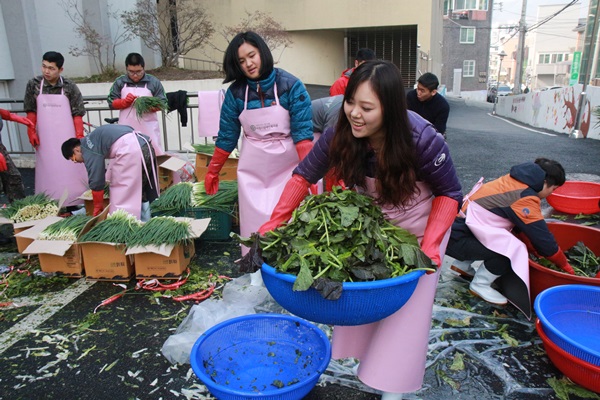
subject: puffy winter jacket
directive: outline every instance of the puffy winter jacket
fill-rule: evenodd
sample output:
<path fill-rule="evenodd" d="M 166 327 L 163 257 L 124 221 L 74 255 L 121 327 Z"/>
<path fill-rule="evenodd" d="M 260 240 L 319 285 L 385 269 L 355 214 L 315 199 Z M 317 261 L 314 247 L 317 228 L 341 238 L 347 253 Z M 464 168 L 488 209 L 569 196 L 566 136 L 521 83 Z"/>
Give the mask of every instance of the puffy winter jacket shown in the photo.
<path fill-rule="evenodd" d="M 417 175 L 418 180 L 427 183 L 435 196 L 446 196 L 456 200 L 461 204 L 462 200 L 461 186 L 445 141 L 442 135 L 438 133 L 430 123 L 412 111 L 408 111 L 409 122 L 411 126 L 413 138 L 417 155 L 418 168 Z M 324 176 L 328 168 L 328 157 L 330 144 L 335 133 L 331 127 L 319 139 L 311 152 L 298 165 L 293 173 L 301 175 L 311 183 L 315 183 Z M 368 157 L 370 176 L 376 178 L 376 157 L 374 152 Z"/>
<path fill-rule="evenodd" d="M 227 152 L 231 152 L 236 147 L 241 131 L 241 125 L 239 117 L 244 108 L 246 88 L 248 85 L 248 109 L 255 109 L 275 105 L 274 87 L 277 83 L 277 92 L 280 104 L 284 108 L 289 111 L 290 115 L 291 136 L 294 143 L 304 140 L 313 140 L 312 112 L 310 97 L 303 83 L 296 77 L 282 69 L 275 68 L 267 78 L 261 81 L 247 80 L 235 81 L 227 90 L 220 114 L 220 124 L 216 146 Z"/>

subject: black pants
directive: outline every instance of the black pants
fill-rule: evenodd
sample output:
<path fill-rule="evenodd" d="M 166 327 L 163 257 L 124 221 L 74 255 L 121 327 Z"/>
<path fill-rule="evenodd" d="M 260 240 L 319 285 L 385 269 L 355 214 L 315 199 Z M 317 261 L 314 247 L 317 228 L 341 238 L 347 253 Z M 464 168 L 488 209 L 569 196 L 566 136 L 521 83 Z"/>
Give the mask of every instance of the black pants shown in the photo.
<path fill-rule="evenodd" d="M 475 236 L 471 235 L 472 236 L 465 236 L 458 240 L 453 240 L 451 237 L 446 250 L 446 254 L 460 261 L 471 260 L 483 260 L 486 268 L 490 272 L 495 275 L 503 275 L 511 270 L 510 258 L 493 251 L 484 246 Z"/>
<path fill-rule="evenodd" d="M 1 172 L 0 175 L 0 180 L 5 194 L 9 202 L 12 202 L 17 199 L 21 199 L 25 197 L 25 192 L 22 177 L 19 171 L 12 160 L 5 146 L 0 143 L 0 152 L 5 158 L 7 166 L 7 171 Z"/>

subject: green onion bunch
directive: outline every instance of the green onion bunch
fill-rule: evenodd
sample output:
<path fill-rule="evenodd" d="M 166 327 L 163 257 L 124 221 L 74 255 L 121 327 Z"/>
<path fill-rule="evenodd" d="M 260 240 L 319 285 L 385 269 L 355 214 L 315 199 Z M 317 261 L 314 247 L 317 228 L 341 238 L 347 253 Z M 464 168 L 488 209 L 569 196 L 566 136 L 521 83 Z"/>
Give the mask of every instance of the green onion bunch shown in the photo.
<path fill-rule="evenodd" d="M 195 152 L 204 154 L 213 155 L 215 150 L 215 145 L 213 144 L 192 144 L 193 149 L 194 147 Z"/>
<path fill-rule="evenodd" d="M 57 202 L 44 193 L 41 193 L 25 197 L 24 198 L 15 200 L 5 208 L 0 209 L 0 214 L 5 217 L 14 221 L 15 223 L 42 219 L 51 216 L 56 216 L 59 210 Z"/>
<path fill-rule="evenodd" d="M 162 245 L 174 245 L 186 240 L 191 240 L 193 236 L 189 220 L 183 220 L 168 216 L 163 216 L 159 217 L 154 217 L 142 225 L 140 229 L 136 231 L 127 243 L 129 247 L 137 246 Z"/>
<path fill-rule="evenodd" d="M 193 184 L 192 197 L 192 206 L 210 209 L 212 210 L 224 212 L 233 216 L 235 209 L 235 205 L 238 199 L 238 188 L 237 181 L 221 181 L 219 184 L 219 189 L 217 193 L 213 195 L 207 195 L 204 185 L 204 182 L 197 182 Z"/>
<path fill-rule="evenodd" d="M 172 216 L 181 211 L 185 210 L 191 206 L 193 185 L 191 182 L 180 182 L 168 188 L 155 200 L 151 204 L 151 209 L 153 213 L 159 212 L 167 216 Z"/>
<path fill-rule="evenodd" d="M 120 209 L 107 216 L 106 219 L 98 223 L 81 237 L 79 241 L 82 242 L 93 242 L 116 243 L 127 243 L 141 227 L 142 224 L 136 217 L 124 210 Z"/>
<path fill-rule="evenodd" d="M 83 215 L 75 215 L 70 217 L 65 218 L 50 225 L 43 230 L 37 238 L 41 240 L 55 240 L 76 241 L 78 236 L 84 227 L 92 218 L 91 216 Z"/>
<path fill-rule="evenodd" d="M 154 109 L 159 109 L 166 112 L 168 111 L 168 104 L 166 101 L 156 97 L 150 96 L 140 96 L 135 99 L 134 105 L 138 119 L 142 117 L 144 113 L 153 112 Z"/>

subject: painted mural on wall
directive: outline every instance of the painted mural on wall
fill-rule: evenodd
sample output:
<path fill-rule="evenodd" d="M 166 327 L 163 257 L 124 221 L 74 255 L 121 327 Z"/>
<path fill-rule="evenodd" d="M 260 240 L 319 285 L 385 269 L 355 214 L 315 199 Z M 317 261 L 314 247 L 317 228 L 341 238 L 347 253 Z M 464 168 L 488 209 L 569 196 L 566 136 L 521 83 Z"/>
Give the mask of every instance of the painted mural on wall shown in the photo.
<path fill-rule="evenodd" d="M 531 92 L 527 94 L 512 96 L 500 97 L 497 106 L 497 114 L 519 121 L 531 126 L 567 134 L 571 133 L 575 125 L 580 95 L 582 91 L 582 85 L 575 86 L 552 90 Z M 583 136 L 587 138 L 600 139 L 600 121 L 594 114 L 595 107 L 600 107 L 600 87 L 588 86 L 586 90 L 586 100 L 583 106 L 583 113 L 581 117 L 580 130 Z"/>

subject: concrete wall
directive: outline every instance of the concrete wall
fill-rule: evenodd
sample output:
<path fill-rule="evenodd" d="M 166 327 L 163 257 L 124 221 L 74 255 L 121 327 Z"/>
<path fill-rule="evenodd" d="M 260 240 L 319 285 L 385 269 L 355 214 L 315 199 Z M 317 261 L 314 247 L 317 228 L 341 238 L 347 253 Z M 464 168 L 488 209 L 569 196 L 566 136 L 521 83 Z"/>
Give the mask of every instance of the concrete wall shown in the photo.
<path fill-rule="evenodd" d="M 583 88 L 581 84 L 570 87 L 530 93 L 522 95 L 500 97 L 497 106 L 497 115 L 510 118 L 534 127 L 542 128 L 561 133 L 570 134 L 574 128 L 579 98 Z M 600 105 L 600 87 L 588 86 L 586 90 L 586 101 L 581 121 L 581 130 L 585 137 L 592 139 L 600 139 L 600 121 L 594 114 L 593 110 Z"/>

